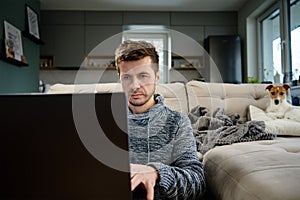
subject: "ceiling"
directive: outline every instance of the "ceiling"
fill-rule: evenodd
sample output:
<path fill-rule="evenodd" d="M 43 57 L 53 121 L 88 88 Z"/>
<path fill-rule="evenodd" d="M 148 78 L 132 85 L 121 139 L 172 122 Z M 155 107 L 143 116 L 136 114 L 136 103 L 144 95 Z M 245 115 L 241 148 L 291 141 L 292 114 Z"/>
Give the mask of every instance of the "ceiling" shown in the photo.
<path fill-rule="evenodd" d="M 237 11 L 249 0 L 40 0 L 42 10 L 88 10 L 111 11 Z"/>

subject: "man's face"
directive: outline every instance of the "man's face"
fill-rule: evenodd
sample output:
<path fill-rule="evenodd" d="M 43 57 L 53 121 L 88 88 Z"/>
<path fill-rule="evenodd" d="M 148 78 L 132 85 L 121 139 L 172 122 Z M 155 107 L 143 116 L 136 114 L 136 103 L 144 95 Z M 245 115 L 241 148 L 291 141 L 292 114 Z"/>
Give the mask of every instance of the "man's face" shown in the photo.
<path fill-rule="evenodd" d="M 152 64 L 151 59 L 149 56 L 136 61 L 122 61 L 120 64 L 120 70 L 119 74 L 121 83 L 122 83 L 123 91 L 127 93 L 129 102 L 133 106 L 147 106 L 147 104 L 152 105 L 150 102 L 153 101 L 153 95 L 155 91 L 155 87 L 159 80 L 159 72 L 155 73 L 154 69 L 152 68 L 153 62 Z"/>

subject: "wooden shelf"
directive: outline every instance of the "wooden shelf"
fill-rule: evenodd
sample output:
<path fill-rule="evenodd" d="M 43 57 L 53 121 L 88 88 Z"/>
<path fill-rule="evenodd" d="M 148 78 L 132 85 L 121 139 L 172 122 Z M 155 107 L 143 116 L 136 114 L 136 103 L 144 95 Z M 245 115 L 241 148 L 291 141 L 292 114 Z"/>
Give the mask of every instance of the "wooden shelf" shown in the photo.
<path fill-rule="evenodd" d="M 23 62 L 12 58 L 7 57 L 1 54 L 0 57 L 1 60 L 8 63 L 21 67 L 29 66 L 28 63 Z"/>
<path fill-rule="evenodd" d="M 40 67 L 40 70 L 59 70 L 59 68 L 53 67 Z"/>
<path fill-rule="evenodd" d="M 78 70 L 81 68 L 79 67 L 61 67 L 50 66 L 46 67 L 40 67 L 40 70 L 44 70 L 47 71 L 50 70 L 48 71 L 55 70 Z"/>
<path fill-rule="evenodd" d="M 99 66 L 96 67 L 92 66 L 85 66 L 81 68 L 84 68 L 82 69 L 93 70 L 116 70 L 116 67 L 112 66 L 105 67 Z"/>
<path fill-rule="evenodd" d="M 48 71 L 53 70 L 116 70 L 116 68 L 114 67 L 92 67 L 94 66 L 87 67 L 89 66 L 83 67 L 57 67 L 51 66 L 49 67 L 40 67 L 40 70 L 46 70 L 44 71 L 50 70 Z"/>
<path fill-rule="evenodd" d="M 105 56 L 93 55 L 89 55 L 85 57 L 84 68 L 89 69 L 95 69 L 106 70 L 110 70 L 115 69 L 114 62 L 114 56 Z"/>
<path fill-rule="evenodd" d="M 202 69 L 205 67 L 199 66 L 187 66 L 179 67 L 175 66 L 177 67 L 172 67 L 171 70 L 195 70 Z"/>
<path fill-rule="evenodd" d="M 184 56 L 184 57 L 177 55 L 172 55 L 172 68 L 176 69 L 177 70 L 195 69 L 199 69 L 203 68 L 204 63 L 203 60 L 203 56 Z"/>

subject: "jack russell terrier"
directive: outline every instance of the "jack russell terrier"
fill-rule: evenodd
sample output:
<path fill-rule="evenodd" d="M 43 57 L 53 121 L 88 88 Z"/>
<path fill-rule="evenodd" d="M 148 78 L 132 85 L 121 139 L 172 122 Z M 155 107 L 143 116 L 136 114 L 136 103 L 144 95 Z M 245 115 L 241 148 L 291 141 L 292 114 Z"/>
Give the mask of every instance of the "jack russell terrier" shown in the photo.
<path fill-rule="evenodd" d="M 268 90 L 270 94 L 270 101 L 268 106 L 266 109 L 266 114 L 273 119 L 281 119 L 286 118 L 284 119 L 289 119 L 300 122 L 300 108 L 292 105 L 287 102 L 287 92 L 290 88 L 290 86 L 286 84 L 282 84 L 284 85 L 268 85 L 265 90 Z"/>

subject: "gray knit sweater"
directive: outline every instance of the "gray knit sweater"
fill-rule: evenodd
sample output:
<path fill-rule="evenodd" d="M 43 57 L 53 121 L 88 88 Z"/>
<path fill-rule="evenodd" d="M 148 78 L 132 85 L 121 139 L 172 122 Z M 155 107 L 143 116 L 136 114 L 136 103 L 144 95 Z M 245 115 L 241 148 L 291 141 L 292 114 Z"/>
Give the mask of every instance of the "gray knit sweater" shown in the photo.
<path fill-rule="evenodd" d="M 160 178 L 157 184 L 155 194 L 155 199 L 197 199 L 204 194 L 205 188 L 205 178 L 202 164 L 199 160 L 196 153 L 196 144 L 194 139 L 190 122 L 187 116 L 182 113 L 174 111 L 163 105 L 163 96 L 159 95 L 155 95 L 156 106 L 154 106 L 146 112 L 141 114 L 132 114 L 129 110 L 129 139 L 130 159 L 131 163 L 148 165 L 152 166 L 158 170 Z"/>

